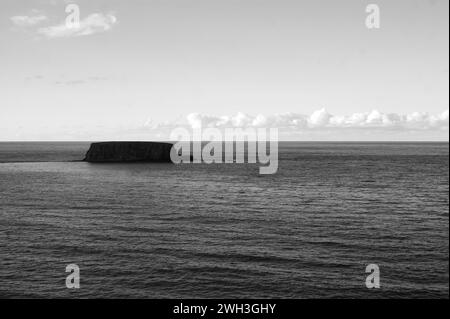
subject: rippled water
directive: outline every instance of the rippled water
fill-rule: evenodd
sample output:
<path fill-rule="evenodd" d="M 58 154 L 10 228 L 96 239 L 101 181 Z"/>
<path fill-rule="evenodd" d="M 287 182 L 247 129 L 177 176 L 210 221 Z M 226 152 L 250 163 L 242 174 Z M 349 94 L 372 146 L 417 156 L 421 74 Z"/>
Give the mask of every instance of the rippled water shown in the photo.
<path fill-rule="evenodd" d="M 204 164 L 93 164 L 66 161 L 82 159 L 89 145 L 85 143 L 0 143 L 0 297 L 111 297 L 178 298 L 267 297 L 304 298 L 319 297 L 368 298 L 403 297 L 449 297 L 449 169 L 448 144 L 314 143 L 285 143 L 281 144 L 279 169 L 276 175 L 258 175 L 258 166 L 245 164 L 208 165 Z M 75 262 L 81 269 L 81 287 L 78 291 L 65 288 L 65 266 Z M 372 263 L 378 264 L 381 272 L 381 290 L 370 290 L 365 287 L 365 266 Z"/>

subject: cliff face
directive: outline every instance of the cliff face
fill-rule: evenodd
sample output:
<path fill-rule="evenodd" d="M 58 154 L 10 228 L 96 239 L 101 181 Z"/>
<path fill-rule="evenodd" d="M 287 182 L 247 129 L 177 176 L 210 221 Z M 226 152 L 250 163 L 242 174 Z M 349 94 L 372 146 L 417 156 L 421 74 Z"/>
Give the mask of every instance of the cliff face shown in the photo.
<path fill-rule="evenodd" d="M 87 153 L 84 161 L 95 163 L 116 162 L 171 162 L 170 156 L 170 152 L 173 145 L 169 143 L 151 142 L 102 142 L 91 144 L 90 148 Z"/>

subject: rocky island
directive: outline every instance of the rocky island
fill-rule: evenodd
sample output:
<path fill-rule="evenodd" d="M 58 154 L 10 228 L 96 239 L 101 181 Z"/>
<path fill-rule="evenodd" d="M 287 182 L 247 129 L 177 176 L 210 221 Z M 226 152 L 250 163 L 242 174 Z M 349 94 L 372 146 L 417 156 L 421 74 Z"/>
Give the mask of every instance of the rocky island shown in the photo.
<path fill-rule="evenodd" d="M 170 154 L 173 144 L 160 142 L 99 142 L 97 143 L 92 143 L 85 157 L 84 161 L 92 163 L 105 163 L 138 162 L 171 162 Z"/>

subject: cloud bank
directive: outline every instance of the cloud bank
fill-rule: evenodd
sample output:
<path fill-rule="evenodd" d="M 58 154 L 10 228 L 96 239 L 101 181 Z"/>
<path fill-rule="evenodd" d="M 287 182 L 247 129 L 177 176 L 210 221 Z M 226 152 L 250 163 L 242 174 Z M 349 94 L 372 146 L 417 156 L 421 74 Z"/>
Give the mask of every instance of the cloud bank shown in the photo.
<path fill-rule="evenodd" d="M 89 124 L 67 123 L 63 121 L 59 124 L 52 125 L 38 124 L 31 126 L 21 124 L 20 120 L 12 121 L 3 121 L 0 115 L 0 140 L 13 141 L 65 140 L 70 141 L 116 140 L 169 141 L 171 134 L 175 128 L 184 128 L 188 129 L 214 127 L 221 129 L 239 127 L 246 128 L 250 127 L 259 128 L 279 128 L 279 141 L 443 141 L 448 142 L 449 126 L 449 111 L 447 110 L 439 114 L 431 114 L 424 112 L 416 112 L 408 114 L 384 113 L 376 110 L 367 112 L 347 115 L 332 115 L 323 108 L 308 115 L 293 113 L 274 114 L 269 116 L 259 115 L 253 116 L 241 112 L 234 115 L 219 116 L 196 113 L 192 113 L 186 116 L 163 122 L 149 119 L 142 123 L 138 120 L 127 123 L 108 123 L 100 118 Z"/>
<path fill-rule="evenodd" d="M 42 24 L 51 20 L 46 15 L 35 9 L 33 9 L 30 15 L 19 15 L 10 17 L 11 22 L 17 27 L 23 29 L 28 32 L 34 32 L 40 36 L 50 39 L 57 38 L 73 37 L 86 36 L 106 32 L 112 29 L 117 22 L 116 16 L 112 14 L 94 13 L 81 20 L 78 27 L 74 27 L 63 22 L 59 24 L 55 25 L 42 26 Z"/>
<path fill-rule="evenodd" d="M 221 116 L 197 113 L 192 113 L 172 121 L 159 122 L 149 119 L 143 123 L 141 127 L 130 128 L 123 134 L 122 139 L 125 135 L 137 139 L 150 140 L 148 139 L 168 140 L 171 132 L 176 128 L 196 129 L 200 128 L 204 129 L 210 127 L 222 130 L 229 128 L 277 128 L 279 132 L 279 139 L 283 141 L 448 141 L 449 121 L 449 110 L 436 114 L 432 114 L 425 112 L 415 112 L 407 114 L 386 113 L 376 110 L 346 115 L 332 115 L 325 109 L 320 109 L 308 115 L 299 113 L 282 113 L 270 115 L 251 115 L 241 112 L 234 115 L 225 115 Z"/>
<path fill-rule="evenodd" d="M 315 130 L 327 128 L 334 129 L 372 129 L 376 128 L 383 129 L 414 130 L 448 130 L 449 126 L 449 111 L 447 110 L 440 114 L 434 115 L 424 112 L 416 112 L 408 114 L 386 113 L 375 110 L 363 113 L 356 113 L 349 115 L 333 115 L 327 112 L 326 109 L 320 109 L 309 115 L 294 113 L 283 113 L 266 116 L 260 114 L 253 116 L 240 112 L 233 116 L 214 116 L 196 113 L 192 113 L 187 116 L 187 122 L 191 128 L 208 127 L 226 128 L 227 127 L 275 127 L 281 129 L 296 131 L 300 130 Z"/>
<path fill-rule="evenodd" d="M 11 17 L 10 19 L 13 23 L 15 25 L 19 27 L 31 27 L 39 24 L 48 20 L 47 16 L 40 14 L 36 14 L 38 15 L 27 16 L 29 15 L 20 15 Z"/>
<path fill-rule="evenodd" d="M 46 27 L 38 28 L 37 33 L 44 36 L 48 38 L 54 38 L 69 37 L 84 36 L 91 35 L 108 31 L 112 29 L 113 25 L 117 23 L 117 19 L 114 15 L 110 14 L 95 13 L 90 15 L 84 19 L 80 21 L 80 27 L 69 27 L 64 23 L 58 25 Z"/>

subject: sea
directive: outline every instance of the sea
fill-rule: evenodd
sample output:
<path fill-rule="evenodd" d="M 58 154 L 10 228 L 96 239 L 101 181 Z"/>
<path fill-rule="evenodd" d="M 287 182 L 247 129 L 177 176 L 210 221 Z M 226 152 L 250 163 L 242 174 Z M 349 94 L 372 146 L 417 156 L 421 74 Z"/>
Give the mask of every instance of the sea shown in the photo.
<path fill-rule="evenodd" d="M 81 161 L 91 144 L 86 142 L 0 143 L 0 297 L 5 298 L 405 298 L 449 298 L 449 143 L 372 143 L 284 142 L 279 144 L 279 165 L 277 174 L 259 175 L 259 164 L 184 164 L 146 163 L 124 164 L 92 164 Z M 80 289 L 68 289 L 66 267 L 71 264 L 79 266 Z M 366 284 L 368 264 L 379 268 L 380 287 L 369 289 Z"/>

